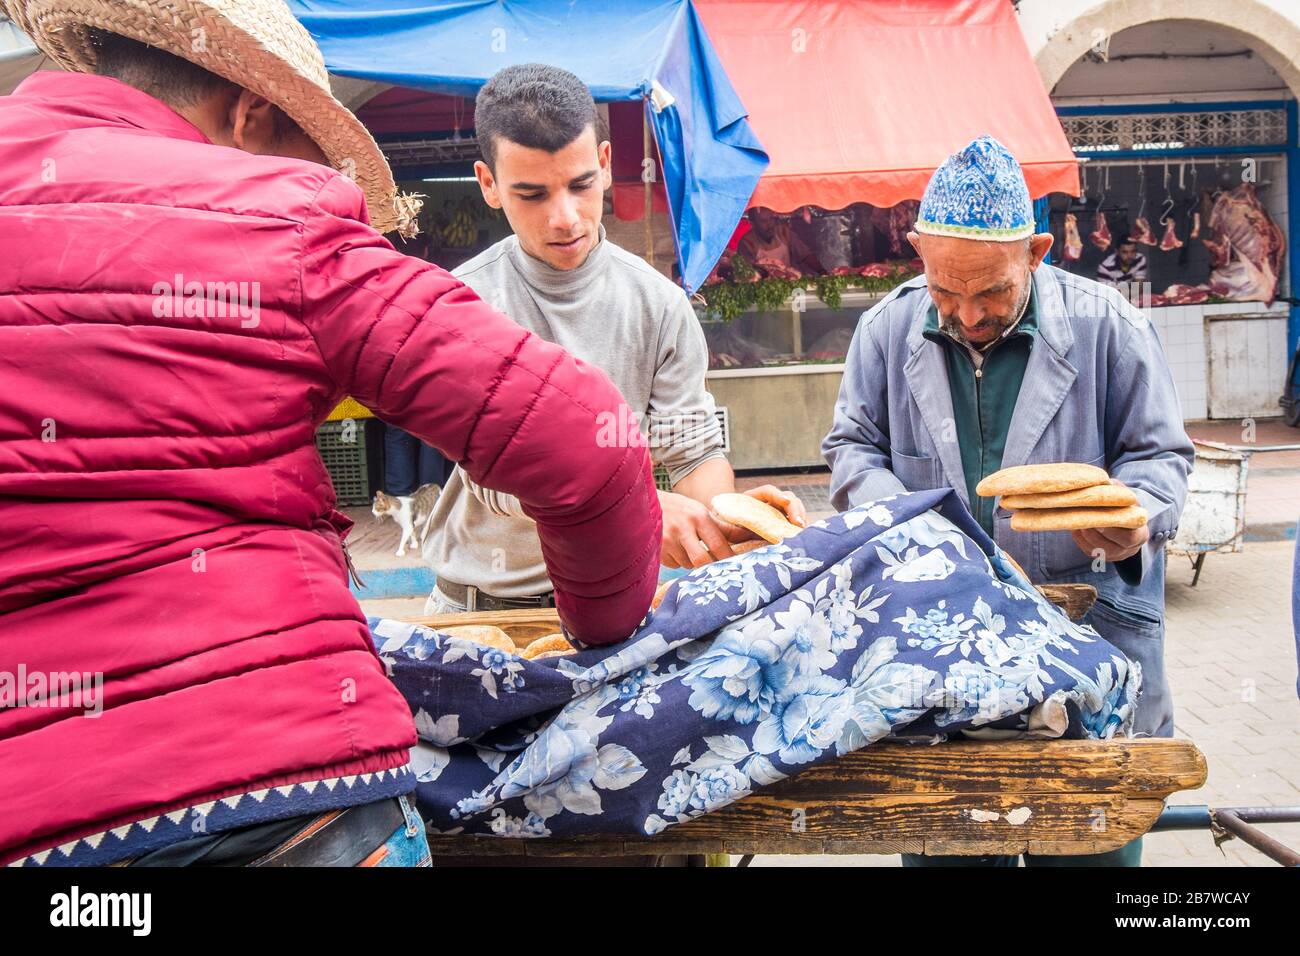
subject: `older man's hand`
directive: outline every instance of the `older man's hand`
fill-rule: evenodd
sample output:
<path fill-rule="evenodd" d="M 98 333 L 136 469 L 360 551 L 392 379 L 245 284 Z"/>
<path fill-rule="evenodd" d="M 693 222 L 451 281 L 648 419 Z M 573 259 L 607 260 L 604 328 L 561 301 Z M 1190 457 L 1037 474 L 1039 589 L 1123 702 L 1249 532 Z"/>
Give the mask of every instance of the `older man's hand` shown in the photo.
<path fill-rule="evenodd" d="M 1078 547 L 1090 556 L 1095 557 L 1098 552 L 1102 553 L 1108 562 L 1118 562 L 1134 555 L 1149 541 L 1149 530 L 1147 524 L 1135 529 L 1121 528 L 1090 529 L 1073 531 L 1072 536 Z"/>
<path fill-rule="evenodd" d="M 1137 529 L 1121 528 L 1090 529 L 1073 531 L 1072 536 L 1077 546 L 1090 556 L 1094 557 L 1100 551 L 1108 562 L 1119 562 L 1137 553 L 1149 540 L 1149 527 L 1145 523 Z M 1123 487 L 1124 483 L 1112 477 L 1108 483 Z"/>

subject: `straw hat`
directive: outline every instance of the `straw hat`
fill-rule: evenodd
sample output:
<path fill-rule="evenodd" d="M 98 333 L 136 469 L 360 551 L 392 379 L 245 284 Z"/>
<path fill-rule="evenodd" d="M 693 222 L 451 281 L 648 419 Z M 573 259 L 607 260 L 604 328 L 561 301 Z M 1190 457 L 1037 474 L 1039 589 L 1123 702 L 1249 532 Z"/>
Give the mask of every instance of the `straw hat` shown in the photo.
<path fill-rule="evenodd" d="M 365 195 L 372 224 L 380 233 L 395 230 L 412 235 L 419 202 L 412 196 L 399 196 L 387 160 L 360 121 L 332 95 L 322 55 L 314 40 L 281 0 L 0 0 L 10 17 L 42 51 L 68 71 L 93 72 L 96 55 L 87 30 L 92 27 L 138 40 L 183 58 L 272 102 L 291 118 L 318 145 L 331 165 L 356 181 Z"/>

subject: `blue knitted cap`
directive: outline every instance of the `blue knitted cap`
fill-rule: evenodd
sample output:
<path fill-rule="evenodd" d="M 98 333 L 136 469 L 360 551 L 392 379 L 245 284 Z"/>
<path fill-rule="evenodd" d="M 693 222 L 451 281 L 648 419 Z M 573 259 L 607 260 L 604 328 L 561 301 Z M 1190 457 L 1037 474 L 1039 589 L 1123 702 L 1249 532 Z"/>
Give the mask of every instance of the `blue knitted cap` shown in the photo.
<path fill-rule="evenodd" d="M 946 160 L 936 171 L 928 184 L 921 202 L 915 227 L 919 233 L 998 241 L 1012 241 L 1034 235 L 1035 227 L 1032 205 L 1021 168 L 1008 149 L 991 136 L 981 136 Z"/>

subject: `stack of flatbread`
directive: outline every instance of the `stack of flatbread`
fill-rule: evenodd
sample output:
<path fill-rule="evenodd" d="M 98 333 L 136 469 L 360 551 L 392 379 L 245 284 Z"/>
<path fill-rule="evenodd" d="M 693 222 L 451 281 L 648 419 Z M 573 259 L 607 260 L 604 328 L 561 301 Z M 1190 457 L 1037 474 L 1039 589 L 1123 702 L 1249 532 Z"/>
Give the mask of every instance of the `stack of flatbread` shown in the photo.
<path fill-rule="evenodd" d="M 1003 469 L 986 477 L 977 485 L 976 492 L 980 497 L 1001 497 L 1000 505 L 1012 512 L 1011 527 L 1017 531 L 1067 531 L 1103 528 L 1139 528 L 1147 522 L 1147 512 L 1139 506 L 1136 494 L 1124 485 L 1111 483 L 1107 471 L 1092 465 L 1073 463 L 1051 463 L 1017 466 Z"/>
<path fill-rule="evenodd" d="M 528 659 L 537 660 L 576 653 L 576 649 L 568 641 L 562 633 L 549 634 L 534 640 L 521 650 L 504 630 L 494 625 L 457 625 L 438 628 L 439 632 L 448 636 L 495 648 Z"/>

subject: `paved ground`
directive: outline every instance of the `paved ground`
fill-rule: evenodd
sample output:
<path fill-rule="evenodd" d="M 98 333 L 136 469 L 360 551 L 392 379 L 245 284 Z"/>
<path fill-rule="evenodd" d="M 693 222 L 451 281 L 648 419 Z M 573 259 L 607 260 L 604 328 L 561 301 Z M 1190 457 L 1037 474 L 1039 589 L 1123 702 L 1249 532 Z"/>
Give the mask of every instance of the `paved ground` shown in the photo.
<path fill-rule="evenodd" d="M 1296 695 L 1297 666 L 1289 603 L 1293 542 L 1278 539 L 1292 534 L 1300 511 L 1300 452 L 1259 455 L 1252 460 L 1247 505 L 1248 541 L 1242 554 L 1210 555 L 1197 588 L 1190 588 L 1191 573 L 1183 558 L 1171 558 L 1167 588 L 1168 614 L 1166 656 L 1175 705 L 1177 735 L 1193 740 L 1207 757 L 1210 778 L 1201 790 L 1174 794 L 1169 803 L 1220 806 L 1300 806 L 1300 700 Z M 1145 841 L 1145 865 L 1269 866 L 1272 861 L 1234 839 L 1217 849 L 1208 831 L 1149 834 Z M 350 541 L 359 568 L 418 567 L 418 558 L 395 559 L 396 531 L 392 523 L 374 524 L 367 510 L 351 510 L 359 524 Z M 744 477 L 737 483 L 743 488 L 767 481 L 796 489 L 814 513 L 829 509 L 824 472 Z M 897 857 L 760 857 L 753 865 L 832 865 L 895 866 Z M 1192 437 L 1246 444 L 1240 423 L 1190 423 Z M 367 613 L 398 617 L 419 615 L 424 599 L 363 600 Z M 1300 442 L 1300 433 L 1277 422 L 1260 422 L 1254 436 L 1256 445 Z M 1267 832 L 1294 848 L 1300 848 L 1300 824 L 1265 826 Z"/>

